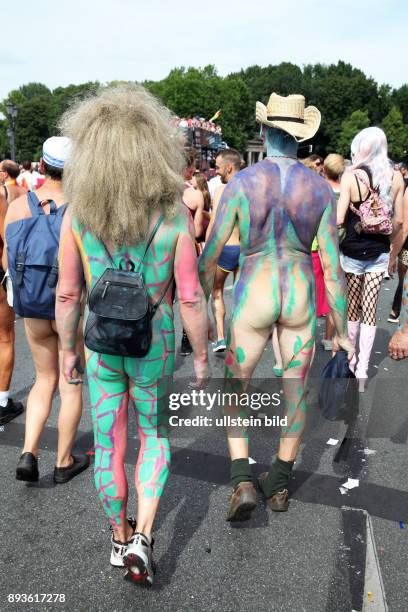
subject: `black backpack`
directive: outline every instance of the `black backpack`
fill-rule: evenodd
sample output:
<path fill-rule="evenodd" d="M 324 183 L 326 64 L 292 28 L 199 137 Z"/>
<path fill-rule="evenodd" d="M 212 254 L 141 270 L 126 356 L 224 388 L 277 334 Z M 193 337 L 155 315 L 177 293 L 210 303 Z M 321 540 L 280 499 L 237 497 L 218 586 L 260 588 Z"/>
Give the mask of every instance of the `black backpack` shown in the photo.
<path fill-rule="evenodd" d="M 144 280 L 140 268 L 151 243 L 163 220 L 162 214 L 153 229 L 147 242 L 143 256 L 140 262 L 138 271 L 135 271 L 134 262 L 128 259 L 122 258 L 117 268 L 106 246 L 101 242 L 113 266 L 105 270 L 96 283 L 88 298 L 89 313 L 85 328 L 84 337 L 85 345 L 93 351 L 104 354 L 134 357 L 145 357 L 150 349 L 152 337 L 152 320 L 168 289 L 174 277 L 171 277 L 159 300 L 152 305 L 144 284 Z"/>

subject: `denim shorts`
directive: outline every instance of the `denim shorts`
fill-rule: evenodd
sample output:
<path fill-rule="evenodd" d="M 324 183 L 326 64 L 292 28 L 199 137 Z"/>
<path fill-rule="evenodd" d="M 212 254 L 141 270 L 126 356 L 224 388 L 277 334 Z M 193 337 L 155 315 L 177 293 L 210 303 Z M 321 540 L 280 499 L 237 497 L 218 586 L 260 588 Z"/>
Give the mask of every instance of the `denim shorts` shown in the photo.
<path fill-rule="evenodd" d="M 351 273 L 358 275 L 370 272 L 386 272 L 388 268 L 389 258 L 389 253 L 382 253 L 376 258 L 365 260 L 359 260 L 352 258 L 340 253 L 340 260 L 341 266 L 344 272 Z"/>

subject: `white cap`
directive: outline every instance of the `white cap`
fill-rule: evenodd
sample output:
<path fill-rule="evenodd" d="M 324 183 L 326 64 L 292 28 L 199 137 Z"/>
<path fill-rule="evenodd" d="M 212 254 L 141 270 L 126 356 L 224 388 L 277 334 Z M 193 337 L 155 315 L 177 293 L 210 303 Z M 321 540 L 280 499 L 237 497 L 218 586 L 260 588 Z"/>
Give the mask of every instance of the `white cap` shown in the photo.
<path fill-rule="evenodd" d="M 62 169 L 68 157 L 72 147 L 70 139 L 66 137 L 58 137 L 54 136 L 47 139 L 43 145 L 43 161 L 48 165 L 53 167 Z"/>

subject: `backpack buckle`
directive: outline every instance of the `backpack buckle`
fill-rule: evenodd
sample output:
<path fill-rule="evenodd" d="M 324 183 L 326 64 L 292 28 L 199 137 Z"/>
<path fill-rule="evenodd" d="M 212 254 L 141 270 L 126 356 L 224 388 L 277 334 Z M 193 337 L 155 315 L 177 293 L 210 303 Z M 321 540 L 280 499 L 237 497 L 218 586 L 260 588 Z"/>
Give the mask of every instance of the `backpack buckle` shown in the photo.
<path fill-rule="evenodd" d="M 16 272 L 16 284 L 21 287 L 23 284 L 23 277 L 24 273 L 25 265 L 26 254 L 23 252 L 18 252 L 15 260 Z"/>
<path fill-rule="evenodd" d="M 51 270 L 48 276 L 48 280 L 47 284 L 49 288 L 55 288 L 57 283 L 58 277 L 59 268 L 58 263 L 58 257 L 55 257 L 52 266 Z"/>

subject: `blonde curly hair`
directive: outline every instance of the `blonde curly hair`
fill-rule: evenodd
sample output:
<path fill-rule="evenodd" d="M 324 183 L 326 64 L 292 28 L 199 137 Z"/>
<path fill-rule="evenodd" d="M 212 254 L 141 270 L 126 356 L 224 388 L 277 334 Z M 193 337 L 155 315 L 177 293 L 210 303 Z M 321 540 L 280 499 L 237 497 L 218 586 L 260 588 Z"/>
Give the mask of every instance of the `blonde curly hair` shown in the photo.
<path fill-rule="evenodd" d="M 73 217 L 96 237 L 116 246 L 130 246 L 146 238 L 150 215 L 158 210 L 169 219 L 173 217 L 183 192 L 184 185 L 182 176 L 185 164 L 181 132 L 171 124 L 172 114 L 160 102 L 142 87 L 137 85 L 126 85 L 118 87 L 102 89 L 98 94 L 76 104 L 63 115 L 60 122 L 61 133 L 72 140 L 72 152 L 64 167 L 63 188 Z"/>

